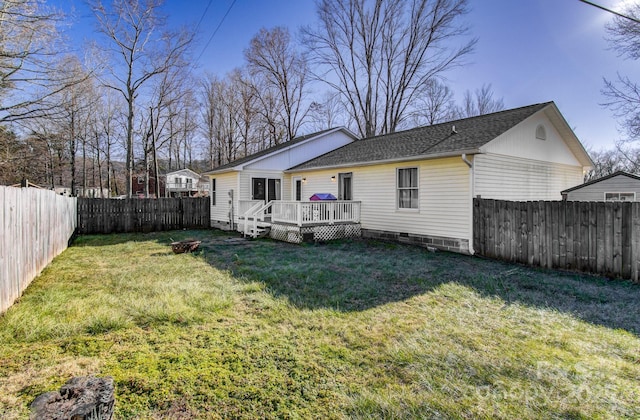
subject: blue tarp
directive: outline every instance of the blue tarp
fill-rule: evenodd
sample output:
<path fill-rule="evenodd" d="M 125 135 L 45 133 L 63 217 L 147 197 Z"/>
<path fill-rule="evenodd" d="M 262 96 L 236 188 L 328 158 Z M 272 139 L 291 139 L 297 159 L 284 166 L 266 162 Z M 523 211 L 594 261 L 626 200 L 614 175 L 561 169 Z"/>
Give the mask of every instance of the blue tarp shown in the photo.
<path fill-rule="evenodd" d="M 334 200 L 338 200 L 335 196 L 330 193 L 316 193 L 310 197 L 310 201 L 315 201 Z"/>

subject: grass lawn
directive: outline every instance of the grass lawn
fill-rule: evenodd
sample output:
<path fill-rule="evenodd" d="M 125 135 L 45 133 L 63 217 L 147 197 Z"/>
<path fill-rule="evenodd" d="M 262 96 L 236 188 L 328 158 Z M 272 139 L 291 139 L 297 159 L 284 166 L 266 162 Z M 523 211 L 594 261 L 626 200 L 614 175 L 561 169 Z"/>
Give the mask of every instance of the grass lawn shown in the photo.
<path fill-rule="evenodd" d="M 116 418 L 506 418 L 640 418 L 640 287 L 626 282 L 532 269 L 448 253 L 430 253 L 420 248 L 371 241 L 350 241 L 298 246 L 267 240 L 243 241 L 218 231 L 185 231 L 152 234 L 81 236 L 34 281 L 19 302 L 0 317 L 0 419 L 27 418 L 31 401 L 42 392 L 57 389 L 73 375 L 112 375 L 116 384 Z M 189 237 L 204 240 L 199 253 L 174 255 L 168 243 Z"/>

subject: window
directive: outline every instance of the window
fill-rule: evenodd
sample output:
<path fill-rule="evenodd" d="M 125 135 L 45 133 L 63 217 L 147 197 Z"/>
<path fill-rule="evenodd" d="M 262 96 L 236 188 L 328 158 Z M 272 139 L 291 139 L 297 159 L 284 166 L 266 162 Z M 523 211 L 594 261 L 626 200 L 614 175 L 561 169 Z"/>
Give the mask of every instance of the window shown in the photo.
<path fill-rule="evenodd" d="M 544 140 L 546 140 L 546 130 L 544 126 L 545 125 L 539 124 L 536 128 L 536 132 L 535 134 L 537 139 Z"/>
<path fill-rule="evenodd" d="M 212 179 L 211 180 L 211 184 L 210 201 L 212 206 L 215 206 L 216 204 L 216 179 L 214 178 Z"/>
<path fill-rule="evenodd" d="M 635 201 L 635 193 L 633 192 L 618 192 L 614 193 L 605 193 L 605 201 Z"/>
<path fill-rule="evenodd" d="M 403 168 L 397 170 L 397 205 L 399 209 L 418 209 L 418 168 Z"/>

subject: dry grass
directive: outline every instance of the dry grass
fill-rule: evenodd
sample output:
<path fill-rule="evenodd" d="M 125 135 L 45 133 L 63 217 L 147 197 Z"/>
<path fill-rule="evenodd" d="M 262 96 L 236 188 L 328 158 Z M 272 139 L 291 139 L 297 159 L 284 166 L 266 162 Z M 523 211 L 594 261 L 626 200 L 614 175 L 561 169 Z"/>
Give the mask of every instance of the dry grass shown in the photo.
<path fill-rule="evenodd" d="M 640 287 L 625 282 L 535 270 L 446 253 L 430 254 L 419 248 L 364 241 L 298 246 L 268 241 L 229 241 L 221 232 L 195 231 L 142 235 L 83 236 L 51 264 L 0 321 L 0 418 L 25 418 L 29 404 L 40 392 L 55 389 L 73 375 L 93 374 L 115 377 L 117 418 L 505 418 L 638 418 L 640 394 Z M 173 255 L 168 243 L 192 236 L 204 241 L 197 255 Z"/>

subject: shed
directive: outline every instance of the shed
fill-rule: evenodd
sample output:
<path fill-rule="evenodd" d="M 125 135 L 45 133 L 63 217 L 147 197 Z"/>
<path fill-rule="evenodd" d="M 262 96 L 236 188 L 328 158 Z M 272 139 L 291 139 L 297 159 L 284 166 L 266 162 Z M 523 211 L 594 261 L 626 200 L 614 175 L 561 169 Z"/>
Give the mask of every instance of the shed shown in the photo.
<path fill-rule="evenodd" d="M 572 201 L 640 201 L 640 176 L 635 175 L 624 171 L 618 171 L 609 175 L 595 179 L 565 190 L 561 192 L 563 200 Z"/>

